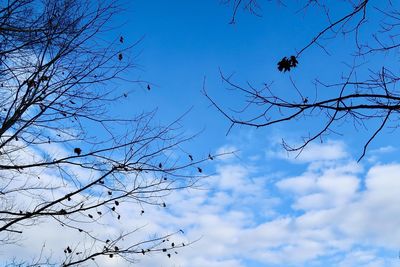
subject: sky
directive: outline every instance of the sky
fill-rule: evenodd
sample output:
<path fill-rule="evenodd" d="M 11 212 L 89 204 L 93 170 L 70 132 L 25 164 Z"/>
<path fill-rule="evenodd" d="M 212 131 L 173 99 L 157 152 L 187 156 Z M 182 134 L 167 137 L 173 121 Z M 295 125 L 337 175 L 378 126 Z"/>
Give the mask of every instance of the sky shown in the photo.
<path fill-rule="evenodd" d="M 117 33 L 123 35 L 128 43 L 143 39 L 133 52 L 136 57 L 137 71 L 132 73 L 134 78 L 150 82 L 154 90 L 147 92 L 144 85 L 140 87 L 130 86 L 134 91 L 123 107 L 123 112 L 130 112 L 134 106 L 140 109 L 159 109 L 159 119 L 172 120 L 192 108 L 185 125 L 188 130 L 196 132 L 206 130 L 198 139 L 199 144 L 196 149 L 202 148 L 205 141 L 212 147 L 223 146 L 227 135 L 230 123 L 219 115 L 202 93 L 203 87 L 216 102 L 227 110 L 243 107 L 244 99 L 240 94 L 227 90 L 227 86 L 221 82 L 220 72 L 227 76 L 232 75 L 232 80 L 242 86 L 248 82 L 260 89 L 264 83 L 273 84 L 272 89 L 279 95 L 285 97 L 297 94 L 291 85 L 291 78 L 304 94 L 310 97 L 315 94 L 313 82 L 316 78 L 327 83 L 336 82 L 350 70 L 345 64 L 353 61 L 352 54 L 354 46 L 354 38 L 350 35 L 321 41 L 329 55 L 316 45 L 305 51 L 299 60 L 301 68 L 297 68 L 295 72 L 283 74 L 277 71 L 276 64 L 283 56 L 290 56 L 307 44 L 327 21 L 322 11 L 317 8 L 301 9 L 301 4 L 285 7 L 273 1 L 261 2 L 261 17 L 255 16 L 247 12 L 239 11 L 234 25 L 229 24 L 232 12 L 230 6 L 222 5 L 220 1 L 209 0 L 205 1 L 175 1 L 171 3 L 163 1 L 135 1 L 126 6 L 125 16 L 118 16 L 114 23 L 121 26 Z M 350 122 L 346 127 L 341 127 L 348 141 L 355 145 L 354 153 L 359 153 L 370 132 L 363 131 L 359 125 L 355 132 Z M 278 134 L 282 137 L 281 132 L 292 133 L 294 127 L 312 127 L 319 120 L 310 120 L 297 123 L 276 125 L 271 129 L 262 129 L 264 135 Z M 331 12 L 338 17 L 352 8 L 340 1 L 330 5 Z M 296 142 L 301 142 L 302 133 L 286 134 Z M 378 59 L 386 64 L 395 63 L 388 55 Z M 366 68 L 375 64 L 366 60 L 362 62 Z M 238 126 L 235 134 L 248 130 Z M 369 19 L 375 20 L 374 13 L 370 12 Z M 331 138 L 342 138 L 338 135 Z M 141 105 L 135 105 L 137 100 Z M 329 93 L 324 90 L 322 94 Z"/>
<path fill-rule="evenodd" d="M 351 123 L 345 123 L 340 129 L 345 135 L 329 135 L 321 142 L 313 142 L 299 155 L 286 153 L 281 146 L 282 137 L 296 145 L 307 131 L 317 124 L 312 121 L 290 123 L 257 129 L 236 126 L 227 134 L 230 124 L 210 103 L 202 92 L 203 88 L 224 107 L 239 107 L 244 99 L 230 90 L 221 82 L 220 71 L 241 84 L 249 82 L 255 86 L 273 82 L 275 91 L 285 96 L 293 94 L 289 78 L 293 79 L 306 94 L 312 92 L 311 83 L 317 77 L 322 80 L 334 81 L 347 71 L 343 61 L 350 60 L 349 53 L 353 39 L 339 36 L 336 40 L 324 40 L 330 56 L 316 46 L 307 50 L 299 60 L 299 68 L 292 72 L 283 74 L 277 71 L 276 64 L 282 57 L 293 54 L 310 41 L 326 21 L 320 9 L 299 10 L 299 6 L 285 7 L 274 1 L 262 2 L 261 18 L 240 10 L 235 24 L 229 24 L 232 9 L 216 0 L 192 1 L 136 1 L 127 1 L 124 13 L 114 18 L 113 24 L 120 25 L 111 33 L 124 36 L 125 42 L 132 43 L 142 39 L 132 52 L 138 67 L 128 74 L 135 79 L 144 80 L 151 84 L 150 92 L 141 84 L 120 84 L 129 90 L 128 97 L 116 106 L 115 113 L 134 115 L 137 111 L 157 109 L 157 120 L 165 124 L 190 111 L 182 120 L 182 129 L 188 134 L 199 134 L 183 148 L 194 155 L 235 151 L 232 155 L 225 156 L 205 164 L 202 168 L 209 177 L 201 181 L 200 190 L 191 189 L 174 192 L 166 200 L 169 204 L 167 209 L 151 208 L 138 221 L 132 217 L 129 225 L 112 225 L 105 227 L 105 231 L 116 231 L 146 225 L 137 235 L 145 237 L 148 232 L 185 230 L 183 239 L 193 243 L 169 258 L 163 253 L 139 258 L 138 266 L 176 267 L 180 266 L 241 267 L 319 266 L 364 267 L 400 266 L 400 216 L 400 176 L 399 149 L 395 131 L 386 130 L 373 142 L 365 158 L 357 162 L 370 130 L 355 130 Z M 57 243 L 58 226 L 49 225 L 46 233 L 30 232 L 32 245 L 17 250 L 30 254 L 30 247 L 39 245 L 37 235 L 47 236 L 48 244 Z M 337 17 L 350 7 L 332 0 L 331 10 Z M 124 262 L 118 259 L 102 259 L 104 266 L 124 266 Z M 121 214 L 128 219 L 132 207 L 121 207 Z"/>

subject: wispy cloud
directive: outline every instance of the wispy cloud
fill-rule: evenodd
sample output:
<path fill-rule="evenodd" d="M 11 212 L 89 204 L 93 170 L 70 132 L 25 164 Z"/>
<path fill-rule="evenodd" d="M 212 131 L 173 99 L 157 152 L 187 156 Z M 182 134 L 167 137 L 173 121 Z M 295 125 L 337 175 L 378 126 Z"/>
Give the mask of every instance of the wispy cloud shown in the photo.
<path fill-rule="evenodd" d="M 319 143 L 311 143 L 304 148 L 302 151 L 287 152 L 281 148 L 283 147 L 275 145 L 275 148 L 267 150 L 267 156 L 271 158 L 279 158 L 289 160 L 294 163 L 306 163 L 326 161 L 339 160 L 347 157 L 348 155 L 346 148 L 345 143 L 338 141 L 328 140 L 327 142 L 318 144 Z"/>

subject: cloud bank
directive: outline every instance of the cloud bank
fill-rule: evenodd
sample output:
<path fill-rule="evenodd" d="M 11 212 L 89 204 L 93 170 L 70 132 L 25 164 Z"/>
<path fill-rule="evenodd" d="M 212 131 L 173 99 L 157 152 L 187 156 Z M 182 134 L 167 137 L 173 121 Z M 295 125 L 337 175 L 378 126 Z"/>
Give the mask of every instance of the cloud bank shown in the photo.
<path fill-rule="evenodd" d="M 201 182 L 199 190 L 185 190 L 173 193 L 164 200 L 168 203 L 167 209 L 151 208 L 141 217 L 134 213 L 135 207 L 127 205 L 121 207 L 121 216 L 126 219 L 124 225 L 108 225 L 104 231 L 112 232 L 119 228 L 126 229 L 145 226 L 137 235 L 145 237 L 148 231 L 165 233 L 179 229 L 185 229 L 185 239 L 196 242 L 180 250 L 169 259 L 164 253 L 153 255 L 138 256 L 140 266 L 242 267 L 247 266 L 339 266 L 343 267 L 362 266 L 400 266 L 398 251 L 400 247 L 400 178 L 400 163 L 360 165 L 350 158 L 342 142 L 330 142 L 320 146 L 314 145 L 298 159 L 292 159 L 279 163 L 290 169 L 293 164 L 303 164 L 304 168 L 294 176 L 281 171 L 279 175 L 265 170 L 264 165 L 271 164 L 275 161 L 282 161 L 282 154 L 271 159 L 271 153 L 265 158 L 258 159 L 246 165 L 234 158 L 227 158 L 214 162 L 215 173 Z M 53 247 L 57 245 L 55 225 L 47 225 L 45 232 L 41 226 L 30 234 L 35 243 L 23 248 L 24 253 L 34 256 L 32 247 L 39 246 L 41 240 L 51 240 Z M 106 266 L 125 266 L 123 262 L 117 259 L 103 259 Z M 15 247 L 8 252 L 15 253 Z M 4 252 L 0 257 L 7 257 Z"/>

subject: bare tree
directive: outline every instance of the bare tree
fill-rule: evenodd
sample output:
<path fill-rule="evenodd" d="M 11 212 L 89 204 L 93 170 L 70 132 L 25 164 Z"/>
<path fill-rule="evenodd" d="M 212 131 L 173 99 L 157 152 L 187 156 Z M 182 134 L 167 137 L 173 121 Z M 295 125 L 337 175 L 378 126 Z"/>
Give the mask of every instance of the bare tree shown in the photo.
<path fill-rule="evenodd" d="M 292 89 L 292 93 L 280 93 L 285 90 L 273 87 L 271 82 L 267 82 L 262 86 L 255 86 L 249 82 L 243 85 L 233 80 L 233 78 L 220 72 L 222 79 L 230 90 L 237 91 L 239 95 L 244 97 L 243 106 L 229 109 L 223 106 L 220 101 L 214 100 L 205 90 L 204 92 L 214 106 L 234 125 L 245 125 L 259 128 L 284 123 L 302 123 L 306 120 L 312 120 L 313 129 L 305 134 L 300 145 L 290 145 L 283 141 L 284 148 L 289 151 L 301 152 L 309 143 L 315 140 L 323 140 L 326 135 L 340 133 L 340 126 L 345 122 L 353 123 L 355 130 L 373 128 L 365 142 L 359 160 L 363 158 L 369 145 L 384 128 L 398 128 L 398 116 L 400 105 L 400 93 L 397 87 L 400 75 L 396 66 L 400 44 L 399 33 L 400 12 L 397 4 L 391 1 L 372 1 L 364 0 L 340 2 L 340 12 L 332 7 L 330 1 L 309 1 L 300 1 L 297 11 L 315 8 L 326 15 L 326 25 L 321 27 L 318 32 L 310 33 L 309 42 L 292 54 L 284 56 L 277 64 L 277 70 L 288 76 Z M 295 81 L 297 68 L 301 68 L 302 61 L 307 61 L 306 51 L 313 49 L 321 49 L 321 61 L 330 62 L 329 45 L 330 40 L 342 41 L 352 39 L 352 45 L 347 47 L 347 52 L 351 60 L 346 65 L 348 70 L 344 74 L 342 68 L 337 71 L 338 80 L 334 82 L 328 82 L 317 79 L 311 82 L 309 88 L 300 88 Z M 254 12 L 255 7 L 260 7 L 262 1 L 244 0 L 224 2 L 233 7 L 233 22 L 240 8 Z M 282 1 L 277 1 L 283 6 L 292 6 L 297 4 Z M 319 70 L 314 69 L 316 77 Z"/>
<path fill-rule="evenodd" d="M 0 232 L 1 249 L 25 239 L 24 233 L 27 229 L 50 221 L 59 223 L 65 230 L 60 235 L 60 242 L 73 231 L 80 234 L 82 238 L 73 244 L 63 243 L 64 259 L 53 258 L 38 247 L 37 259 L 30 263 L 23 258 L 10 258 L 6 266 L 37 265 L 53 265 L 72 266 L 94 261 L 100 256 L 115 257 L 120 256 L 132 263 L 143 255 L 154 252 L 163 252 L 170 257 L 172 252 L 186 244 L 168 241 L 182 230 L 128 243 L 127 239 L 136 229 L 120 233 L 105 239 L 104 234 L 96 230 L 108 220 L 121 221 L 120 207 L 124 205 L 135 205 L 139 217 L 148 205 L 164 207 L 163 197 L 178 189 L 192 187 L 202 175 L 198 164 L 204 160 L 196 160 L 181 149 L 181 144 L 189 139 L 181 133 L 179 119 L 165 126 L 158 125 L 153 122 L 154 112 L 142 113 L 133 118 L 120 118 L 112 109 L 113 102 L 127 98 L 127 92 L 121 92 L 113 82 L 123 78 L 125 72 L 135 66 L 128 56 L 135 44 L 127 45 L 122 35 L 109 40 L 105 32 L 110 30 L 108 22 L 121 9 L 116 1 L 46 0 L 8 0 L 0 3 Z"/>

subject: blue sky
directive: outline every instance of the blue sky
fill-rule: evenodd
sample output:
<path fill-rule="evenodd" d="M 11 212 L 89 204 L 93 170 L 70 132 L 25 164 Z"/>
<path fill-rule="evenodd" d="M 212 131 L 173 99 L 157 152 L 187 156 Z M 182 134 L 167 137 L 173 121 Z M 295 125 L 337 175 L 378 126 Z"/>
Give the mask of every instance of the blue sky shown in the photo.
<path fill-rule="evenodd" d="M 150 92 L 139 86 L 135 87 L 121 110 L 128 113 L 134 104 L 139 109 L 159 108 L 158 119 L 163 122 L 171 120 L 190 109 L 192 109 L 182 122 L 187 133 L 202 133 L 185 147 L 197 156 L 211 152 L 237 150 L 236 157 L 220 159 L 203 167 L 211 176 L 204 184 L 204 190 L 199 192 L 185 192 L 171 197 L 171 211 L 153 216 L 163 218 L 151 224 L 183 225 L 190 238 L 199 240 L 172 260 L 156 257 L 142 261 L 145 266 L 367 266 L 400 266 L 397 253 L 400 246 L 397 214 L 400 210 L 393 204 L 398 201 L 399 177 L 395 174 L 400 168 L 396 156 L 398 151 L 394 133 L 385 130 L 372 144 L 368 155 L 361 163 L 356 162 L 364 143 L 371 131 L 355 130 L 350 122 L 340 127 L 345 137 L 334 135 L 326 137 L 323 143 L 314 143 L 297 158 L 283 151 L 280 143 L 282 137 L 296 144 L 306 128 L 318 125 L 313 121 L 279 125 L 262 129 L 236 128 L 226 137 L 229 124 L 210 104 L 201 92 L 204 78 L 207 91 L 224 107 L 235 107 L 242 104 L 243 98 L 227 90 L 219 75 L 219 69 L 226 74 L 234 74 L 234 80 L 240 84 L 250 81 L 254 86 L 260 86 L 265 82 L 274 82 L 274 89 L 284 96 L 293 94 L 288 74 L 279 73 L 275 65 L 282 57 L 293 54 L 309 42 L 313 36 L 327 21 L 321 10 L 312 8 L 298 12 L 300 6 L 284 7 L 274 2 L 262 4 L 262 17 L 257 17 L 245 12 L 239 12 L 236 25 L 229 24 L 231 9 L 213 0 L 201 1 L 134 1 L 127 6 L 126 15 L 119 18 L 117 22 L 127 22 L 118 30 L 130 43 L 145 36 L 136 49 L 138 69 L 133 75 L 153 84 Z M 290 76 L 305 94 L 313 92 L 311 81 L 316 78 L 329 82 L 335 81 L 348 71 L 343 63 L 349 60 L 354 38 L 340 36 L 335 39 L 322 41 L 331 55 L 327 55 L 319 47 L 312 47 L 301 56 L 299 66 Z M 350 10 L 348 5 L 335 2 L 330 6 L 332 14 L 339 16 Z M 386 64 L 391 64 L 390 60 L 384 58 Z M 371 20 L 375 19 L 372 11 Z"/>
<path fill-rule="evenodd" d="M 304 94 L 314 94 L 312 81 L 316 78 L 326 82 L 335 82 L 349 70 L 343 62 L 351 62 L 350 54 L 354 44 L 352 36 L 323 41 L 331 55 L 326 55 L 319 47 L 312 47 L 304 53 L 300 59 L 300 67 L 290 74 L 283 74 L 277 71 L 276 64 L 282 57 L 293 54 L 309 42 L 313 36 L 327 21 L 321 10 L 312 8 L 299 12 L 300 5 L 285 8 L 275 3 L 263 3 L 262 17 L 257 17 L 245 12 L 239 12 L 236 25 L 229 24 L 231 9 L 212 0 L 198 2 L 176 1 L 172 3 L 163 1 L 135 1 L 126 6 L 125 16 L 118 17 L 115 24 L 126 23 L 116 31 L 126 38 L 127 42 L 133 42 L 144 36 L 141 42 L 133 52 L 136 57 L 137 71 L 129 74 L 131 77 L 151 82 L 153 90 L 148 92 L 142 87 L 127 85 L 134 92 L 126 102 L 123 110 L 132 110 L 132 105 L 141 109 L 159 108 L 159 119 L 172 120 L 189 109 L 193 108 L 185 123 L 186 128 L 194 132 L 207 129 L 197 141 L 198 145 L 196 149 L 203 148 L 205 139 L 211 147 L 218 147 L 224 144 L 229 123 L 220 116 L 201 93 L 204 77 L 206 90 L 225 108 L 235 108 L 243 105 L 243 97 L 226 89 L 226 85 L 222 84 L 219 73 L 219 69 L 226 75 L 234 74 L 233 80 L 242 85 L 249 81 L 256 87 L 261 87 L 265 83 L 273 83 L 273 89 L 283 96 L 289 96 L 295 94 L 290 83 L 289 76 L 293 79 Z M 351 143 L 356 145 L 354 153 L 361 152 L 359 149 L 368 137 L 362 129 L 355 135 L 350 124 L 347 128 L 341 127 L 344 132 L 351 129 L 346 137 Z M 275 131 L 292 132 L 292 125 L 282 124 L 270 129 L 262 129 L 264 135 Z M 331 6 L 332 13 L 338 16 L 348 10 L 349 6 L 336 4 Z M 318 120 L 301 121 L 301 127 L 315 124 Z M 391 62 L 388 58 L 383 58 L 386 64 Z M 237 128 L 234 134 L 244 129 Z M 300 136 L 295 132 L 293 138 Z M 294 124 L 297 129 L 300 124 Z"/>
<path fill-rule="evenodd" d="M 152 267 L 195 266 L 225 267 L 336 266 L 346 267 L 365 266 L 400 266 L 398 255 L 400 247 L 400 205 L 400 163 L 396 157 L 399 153 L 397 133 L 387 129 L 373 142 L 367 156 L 357 164 L 364 143 L 373 128 L 355 131 L 350 121 L 339 127 L 344 136 L 331 135 L 307 147 L 299 157 L 285 152 L 281 145 L 282 137 L 296 145 L 308 131 L 319 124 L 318 120 L 307 120 L 260 129 L 236 127 L 226 136 L 230 124 L 210 103 L 202 93 L 204 79 L 207 92 L 225 107 L 239 107 L 244 99 L 226 88 L 221 81 L 219 70 L 228 75 L 233 74 L 236 82 L 243 85 L 248 81 L 258 87 L 273 81 L 273 89 L 282 96 L 293 97 L 294 92 L 288 77 L 293 79 L 305 95 L 313 93 L 312 80 L 316 78 L 330 82 L 336 81 L 347 71 L 343 62 L 349 60 L 354 39 L 348 37 L 322 41 L 331 55 L 327 55 L 318 47 L 309 48 L 299 60 L 299 67 L 289 74 L 277 72 L 276 63 L 284 56 L 291 55 L 308 43 L 327 21 L 321 10 L 312 8 L 298 12 L 300 5 L 284 7 L 273 1 L 262 2 L 262 18 L 240 11 L 235 25 L 230 25 L 231 7 L 221 5 L 218 0 L 190 1 L 126 1 L 124 13 L 116 17 L 112 24 L 118 26 L 109 33 L 111 37 L 122 35 L 127 45 L 144 37 L 131 53 L 137 68 L 127 74 L 131 79 L 146 80 L 144 84 L 118 82 L 130 94 L 121 103 L 115 104 L 114 113 L 134 116 L 138 111 L 158 109 L 156 121 L 164 125 L 191 110 L 182 120 L 182 128 L 188 135 L 201 133 L 182 148 L 199 158 L 214 153 L 232 151 L 236 153 L 203 164 L 202 168 L 209 177 L 201 181 L 199 190 L 181 190 L 166 197 L 167 209 L 149 208 L 142 217 L 132 216 L 132 207 L 121 206 L 121 214 L 125 219 L 125 225 L 115 225 L 115 220 L 104 226 L 104 232 L 114 233 L 146 225 L 137 236 L 147 238 L 149 232 L 169 233 L 181 229 L 186 230 L 182 240 L 195 242 L 169 259 L 163 254 L 142 257 L 138 266 Z M 49 248 L 56 246 L 58 226 L 49 226 L 44 234 L 31 230 L 27 247 L 17 250 L 29 256 L 29 247 L 40 247 L 40 235 L 48 235 L 47 242 Z M 345 13 L 350 7 L 340 1 L 332 1 L 331 12 L 337 16 Z M 105 266 L 124 266 L 125 262 L 115 259 L 100 259 Z M 395 64 L 391 58 L 379 57 L 380 63 Z M 152 90 L 146 90 L 147 82 L 151 84 Z M 367 66 L 374 66 L 375 62 L 366 62 Z M 376 19 L 372 11 L 371 20 Z"/>

